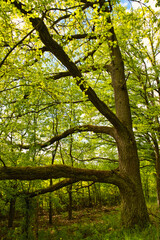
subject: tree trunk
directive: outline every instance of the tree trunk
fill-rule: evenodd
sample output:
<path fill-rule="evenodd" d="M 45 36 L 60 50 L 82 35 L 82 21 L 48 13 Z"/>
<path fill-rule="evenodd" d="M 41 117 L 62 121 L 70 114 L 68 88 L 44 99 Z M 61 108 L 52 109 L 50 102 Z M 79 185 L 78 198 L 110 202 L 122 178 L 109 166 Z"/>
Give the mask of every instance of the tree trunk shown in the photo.
<path fill-rule="evenodd" d="M 154 147 L 155 157 L 156 163 L 155 161 L 156 169 L 156 175 L 157 191 L 157 203 L 159 208 L 160 206 L 160 153 L 157 139 L 156 138 L 155 136 L 154 138 L 152 138 L 154 142 Z"/>
<path fill-rule="evenodd" d="M 88 207 L 93 207 L 92 202 L 90 188 L 90 186 L 88 186 Z"/>
<path fill-rule="evenodd" d="M 28 240 L 29 238 L 30 233 L 29 235 L 31 221 L 30 220 L 30 199 L 26 198 L 25 199 L 25 206 L 24 219 L 24 223 L 22 229 L 22 233 L 24 237 L 25 240 Z"/>
<path fill-rule="evenodd" d="M 114 90 L 114 94 L 116 111 L 116 115 L 123 125 L 119 126 L 115 126 L 116 132 L 115 137 L 117 145 L 119 157 L 119 168 L 120 174 L 126 181 L 128 187 L 119 186 L 122 202 L 122 223 L 126 226 L 133 226 L 137 224 L 141 226 L 147 225 L 145 224 L 149 222 L 149 217 L 142 188 L 142 185 L 140 175 L 139 161 L 136 144 L 132 127 L 132 122 L 130 106 L 129 102 L 129 98 L 127 89 L 125 76 L 124 65 L 121 53 L 115 33 L 112 26 L 110 30 L 111 35 L 108 39 L 112 64 L 112 73 L 111 71 L 112 85 Z M 118 44 L 116 46 L 110 45 L 110 43 L 116 42 Z M 109 16 L 108 21 L 111 24 L 111 20 Z"/>
<path fill-rule="evenodd" d="M 38 197 L 36 203 L 35 218 L 35 240 L 38 240 L 40 238 L 38 237 L 39 233 L 38 235 L 39 229 L 39 200 Z"/>
<path fill-rule="evenodd" d="M 52 225 L 53 221 L 52 223 L 53 210 L 52 201 L 52 197 L 50 193 L 49 200 L 49 224 Z"/>
<path fill-rule="evenodd" d="M 15 215 L 15 205 L 16 199 L 11 199 L 10 202 L 9 212 L 8 221 L 8 228 L 9 228 L 13 227 L 13 223 Z"/>
<path fill-rule="evenodd" d="M 124 135 L 124 130 L 123 133 L 120 137 L 118 137 L 117 143 L 118 141 L 119 159 L 119 163 L 120 161 L 119 167 L 120 173 L 126 180 L 128 187 L 124 188 L 125 187 L 120 187 L 120 191 L 122 202 L 122 223 L 126 226 L 133 226 L 135 225 L 144 226 L 149 222 L 149 218 L 147 210 L 141 182 L 139 167 L 139 163 L 136 146 L 133 135 L 128 134 Z"/>
<path fill-rule="evenodd" d="M 72 184 L 71 184 L 68 189 L 69 202 L 68 205 L 68 220 L 71 220 L 72 218 Z"/>
<path fill-rule="evenodd" d="M 149 186 L 148 175 L 146 175 L 144 185 L 144 191 L 145 199 L 149 200 Z"/>
<path fill-rule="evenodd" d="M 133 186 L 128 186 L 128 189 L 123 189 L 125 188 L 120 189 L 122 203 L 121 201 L 122 210 L 121 213 L 121 218 L 122 224 L 126 227 L 132 227 L 136 225 L 141 226 L 139 227 L 144 227 L 148 224 L 149 220 L 149 219 L 143 194 L 141 187 L 142 186 L 135 186 L 135 184 L 131 185 Z"/>
<path fill-rule="evenodd" d="M 53 222 L 52 222 L 53 208 L 52 198 L 52 194 L 50 194 L 49 197 L 49 223 L 51 226 Z M 50 179 L 50 185 L 51 187 L 53 183 L 52 180 L 53 179 Z"/>
<path fill-rule="evenodd" d="M 133 225 L 145 226 L 149 221 L 149 217 L 142 188 L 141 177 L 140 179 L 139 161 L 137 153 L 137 149 L 134 138 L 134 135 L 127 130 L 123 130 L 122 134 L 121 132 L 117 134 L 117 141 L 119 156 L 119 166 L 120 174 L 125 180 L 126 178 L 126 183 L 129 187 L 119 186 L 122 202 L 122 223 L 126 226 L 135 226 Z"/>
<path fill-rule="evenodd" d="M 159 208 L 160 206 L 160 168 L 159 171 L 156 172 L 156 177 L 157 191 L 157 204 Z M 159 160 L 160 162 L 160 159 Z"/>

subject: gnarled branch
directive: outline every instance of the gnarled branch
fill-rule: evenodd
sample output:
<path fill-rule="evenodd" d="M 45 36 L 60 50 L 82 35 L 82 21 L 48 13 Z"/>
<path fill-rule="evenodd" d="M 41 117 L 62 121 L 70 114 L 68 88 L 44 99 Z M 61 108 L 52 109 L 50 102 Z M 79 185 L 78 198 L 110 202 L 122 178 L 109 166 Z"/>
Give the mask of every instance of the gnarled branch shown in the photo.
<path fill-rule="evenodd" d="M 67 137 L 68 136 L 74 133 L 85 132 L 89 132 L 100 133 L 104 133 L 109 135 L 113 137 L 115 137 L 115 132 L 114 128 L 103 126 L 85 125 L 81 125 L 83 126 L 78 126 L 71 128 L 56 136 L 55 136 L 49 140 L 44 143 L 38 143 L 33 145 L 36 146 L 40 149 L 44 148 L 48 146 L 49 146 L 55 142 Z M 30 145 L 25 145 L 17 144 L 17 146 L 21 147 L 23 149 L 28 149 L 34 146 Z"/>
<path fill-rule="evenodd" d="M 120 176 L 118 169 L 109 171 L 100 170 L 86 169 L 81 169 L 68 166 L 64 165 L 48 165 L 50 166 L 38 167 L 0 167 L 0 180 L 18 180 L 16 179 L 23 180 L 35 180 L 39 179 L 44 180 L 51 179 L 68 178 L 72 178 L 73 181 L 91 181 L 105 183 L 110 183 L 118 186 L 119 187 L 124 186 L 127 180 Z"/>

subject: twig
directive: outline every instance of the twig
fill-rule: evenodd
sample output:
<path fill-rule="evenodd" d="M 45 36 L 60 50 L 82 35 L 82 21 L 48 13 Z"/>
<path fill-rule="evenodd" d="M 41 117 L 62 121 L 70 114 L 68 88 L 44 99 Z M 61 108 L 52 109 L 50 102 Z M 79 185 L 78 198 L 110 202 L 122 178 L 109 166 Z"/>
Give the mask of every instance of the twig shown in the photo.
<path fill-rule="evenodd" d="M 4 63 L 5 61 L 8 57 L 18 45 L 20 45 L 30 34 L 31 36 L 31 34 L 35 29 L 36 28 L 33 29 L 25 36 L 18 42 L 14 45 L 6 55 L 2 61 L 0 63 L 0 68 Z"/>

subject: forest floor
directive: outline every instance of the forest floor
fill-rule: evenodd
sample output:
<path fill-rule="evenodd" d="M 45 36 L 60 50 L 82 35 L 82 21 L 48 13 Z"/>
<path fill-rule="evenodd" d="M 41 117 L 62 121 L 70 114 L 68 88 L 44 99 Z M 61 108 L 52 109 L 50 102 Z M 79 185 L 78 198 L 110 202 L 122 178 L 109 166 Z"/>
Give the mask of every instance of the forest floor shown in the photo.
<path fill-rule="evenodd" d="M 38 240 L 83 240 L 81 239 L 90 240 L 113 240 L 111 239 L 118 240 L 156 240 L 160 239 L 160 214 L 159 210 L 153 205 L 149 210 L 151 222 L 150 226 L 142 231 L 138 229 L 130 230 L 123 229 L 120 223 L 120 207 L 112 207 L 86 208 L 82 210 L 77 211 L 73 211 L 72 216 L 73 214 L 72 220 L 68 220 L 68 213 L 66 212 L 60 215 L 53 216 L 53 221 L 52 225 L 47 224 L 48 220 L 48 216 L 43 214 L 43 218 L 39 218 L 39 225 Z"/>
<path fill-rule="evenodd" d="M 79 240 L 84 239 L 91 240 L 97 240 L 104 239 L 99 236 L 102 235 L 107 229 L 107 232 L 111 232 L 114 230 L 112 227 L 114 221 L 116 225 L 119 220 L 119 207 L 100 207 L 98 208 L 86 208 L 82 210 L 74 211 L 72 213 L 72 219 L 68 221 L 68 213 L 66 212 L 62 214 L 56 215 L 53 216 L 52 221 L 53 221 L 52 225 L 47 224 L 48 222 L 48 216 L 45 214 L 40 217 L 39 218 L 39 239 L 45 239 L 42 235 L 46 235 L 47 230 L 48 231 L 48 235 L 46 239 L 47 240 L 53 239 L 58 240 Z M 50 235 L 51 233 L 52 237 L 50 238 L 49 234 Z"/>
<path fill-rule="evenodd" d="M 44 211 L 40 213 L 38 217 L 38 221 L 31 226 L 32 232 L 29 238 L 22 237 L 20 226 L 19 228 L 20 219 L 16 219 L 14 228 L 10 229 L 4 228 L 4 222 L 0 224 L 0 233 L 2 228 L 6 234 L 1 235 L 0 240 L 22 240 L 26 239 L 33 240 L 83 240 L 81 239 L 90 240 L 152 240 L 156 240 L 160 239 L 160 214 L 158 209 L 153 207 L 149 210 L 152 224 L 142 231 L 138 229 L 130 230 L 123 229 L 120 224 L 120 207 L 101 207 L 97 208 L 86 208 L 82 210 L 77 211 L 73 211 L 73 215 L 72 220 L 68 220 L 68 213 L 56 214 L 53 217 L 53 223 L 49 224 L 48 216 L 48 212 Z"/>
<path fill-rule="evenodd" d="M 41 230 L 39 230 L 39 236 L 38 240 L 83 240 L 81 239 L 90 240 L 156 240 L 160 239 L 160 214 L 159 210 L 155 205 L 151 205 L 149 208 L 150 217 L 151 221 L 151 225 L 147 228 L 142 231 L 138 229 L 130 230 L 123 229 L 120 223 L 120 207 L 112 207 L 86 208 L 82 210 L 72 212 L 73 217 L 72 220 L 68 220 L 68 213 L 66 212 L 61 215 L 57 215 L 53 216 L 53 225 L 47 225 L 48 218 L 46 215 L 39 221 Z M 48 236 L 46 234 L 48 230 Z"/>
<path fill-rule="evenodd" d="M 69 220 L 68 217 L 68 213 L 66 212 L 63 213 L 58 215 L 53 215 L 52 219 L 53 223 L 53 227 L 54 225 L 59 226 L 69 226 L 77 223 L 78 224 L 83 224 L 84 222 L 91 223 L 103 223 L 103 217 L 104 213 L 113 214 L 114 214 L 115 211 L 118 211 L 118 207 L 108 207 L 102 206 L 104 207 L 90 208 L 86 208 L 81 210 L 73 211 L 72 214 L 72 219 Z M 43 215 L 41 220 L 39 216 L 39 221 L 42 225 L 43 227 L 44 222 L 47 222 L 48 220 L 48 215 L 45 214 Z"/>

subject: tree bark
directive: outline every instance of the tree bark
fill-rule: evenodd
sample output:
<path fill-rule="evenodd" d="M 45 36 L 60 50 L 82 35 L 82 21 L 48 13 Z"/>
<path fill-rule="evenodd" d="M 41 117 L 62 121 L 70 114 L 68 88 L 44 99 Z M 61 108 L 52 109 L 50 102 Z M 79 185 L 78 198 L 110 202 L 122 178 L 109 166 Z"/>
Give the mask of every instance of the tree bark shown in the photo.
<path fill-rule="evenodd" d="M 88 184 L 88 207 L 92 207 L 92 201 L 91 197 L 90 186 Z"/>
<path fill-rule="evenodd" d="M 160 153 L 158 143 L 156 136 L 155 137 L 152 133 L 152 139 L 154 143 L 154 147 L 155 159 L 156 163 L 155 161 L 156 175 L 157 192 L 157 203 L 159 208 L 160 206 Z"/>
<path fill-rule="evenodd" d="M 78 181 L 87 181 L 102 182 L 111 183 L 116 185 L 125 184 L 125 180 L 119 175 L 119 173 L 118 169 L 109 171 L 104 170 L 82 169 L 72 167 L 65 165 L 57 165 L 55 164 L 53 165 L 37 167 L 0 167 L 0 180 L 14 179 L 25 180 L 34 180 L 38 179 L 45 180 L 53 178 L 53 179 L 64 178 L 72 178 L 72 183 Z M 67 182 L 66 183 L 68 186 Z"/>
<path fill-rule="evenodd" d="M 52 225 L 53 221 L 52 222 L 53 211 L 52 198 L 50 194 L 49 199 L 49 224 Z"/>

